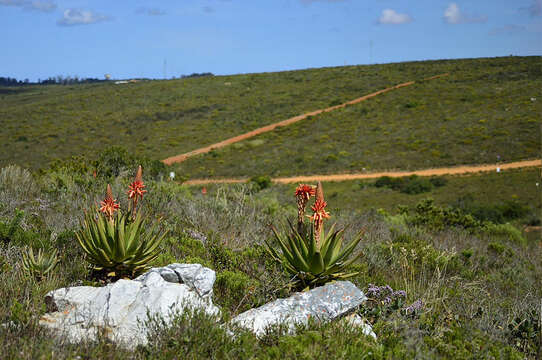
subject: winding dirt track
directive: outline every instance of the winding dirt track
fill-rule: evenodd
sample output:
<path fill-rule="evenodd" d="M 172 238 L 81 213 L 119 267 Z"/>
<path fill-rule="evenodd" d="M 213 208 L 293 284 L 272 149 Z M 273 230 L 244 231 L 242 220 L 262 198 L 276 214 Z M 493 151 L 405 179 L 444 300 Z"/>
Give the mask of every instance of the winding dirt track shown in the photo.
<path fill-rule="evenodd" d="M 188 158 L 200 154 L 207 153 L 214 149 L 220 148 L 238 142 L 242 141 L 260 134 L 271 131 L 278 127 L 286 126 L 305 119 L 310 116 L 314 116 L 323 113 L 346 107 L 346 106 L 358 103 L 379 95 L 393 90 L 412 85 L 416 81 L 410 81 L 386 88 L 336 106 L 332 106 L 324 109 L 317 110 L 290 118 L 282 121 L 265 126 L 220 142 L 182 154 L 170 157 L 161 161 L 167 165 L 183 162 Z M 424 81 L 435 79 L 449 75 L 449 73 L 444 73 L 424 79 Z"/>
<path fill-rule="evenodd" d="M 498 164 L 470 165 L 452 167 L 436 168 L 413 171 L 408 171 L 365 173 L 347 174 L 321 175 L 286 177 L 272 179 L 273 182 L 282 184 L 293 183 L 301 183 L 323 181 L 339 181 L 377 178 L 383 176 L 398 177 L 414 175 L 423 176 L 448 175 L 456 175 L 483 172 L 492 172 L 497 171 L 497 167 L 501 170 L 529 167 L 542 167 L 542 160 L 537 159 L 535 160 L 529 160 L 507 163 Z M 197 179 L 189 180 L 183 183 L 187 185 L 200 185 L 224 183 L 243 183 L 248 181 L 248 178 L 242 179 Z"/>

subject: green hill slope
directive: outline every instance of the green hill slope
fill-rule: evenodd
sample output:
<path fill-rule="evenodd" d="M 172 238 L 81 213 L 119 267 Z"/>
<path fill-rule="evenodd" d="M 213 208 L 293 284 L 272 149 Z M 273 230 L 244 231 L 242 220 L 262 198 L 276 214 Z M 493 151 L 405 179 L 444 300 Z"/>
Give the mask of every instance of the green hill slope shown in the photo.
<path fill-rule="evenodd" d="M 232 147 L 190 160 L 180 168 L 192 176 L 237 176 L 264 173 L 285 175 L 299 173 L 349 171 L 365 168 L 408 168 L 471 162 L 494 161 L 497 153 L 507 160 L 536 156 L 540 141 L 536 114 L 540 114 L 542 97 L 537 95 L 542 87 L 541 57 L 508 57 L 506 58 L 451 60 L 327 68 L 285 72 L 211 77 L 117 85 L 111 83 L 68 86 L 33 86 L 16 89 L 0 89 L 0 167 L 12 162 L 38 169 L 52 160 L 82 154 L 93 156 L 107 146 L 120 145 L 136 154 L 159 159 L 189 151 L 298 114 L 341 103 L 389 86 L 450 71 L 451 76 L 391 92 L 361 104 L 288 127 Z M 286 163 L 289 171 L 279 172 Z M 540 98 L 532 102 L 531 97 Z"/>
<path fill-rule="evenodd" d="M 318 116 L 253 138 L 244 142 L 189 159 L 178 166 L 179 170 L 193 178 L 222 176 L 235 177 L 263 174 L 279 176 L 349 172 L 357 172 L 363 169 L 380 170 L 398 169 L 407 170 L 443 166 L 519 160 L 540 157 L 540 127 L 542 75 L 540 58 L 501 58 L 497 59 L 464 60 L 451 62 L 456 65 L 449 77 L 423 82 L 381 95 L 368 101 Z"/>
<path fill-rule="evenodd" d="M 55 85 L 0 89 L 0 117 L 2 125 L 0 132 L 0 166 L 15 162 L 24 166 L 40 167 L 50 160 L 84 153 L 92 155 L 109 145 L 121 145 L 138 154 L 158 159 L 189 151 L 301 113 L 340 103 L 395 84 L 432 75 L 450 67 L 450 63 L 443 61 L 396 64 L 326 68 L 284 72 L 196 78 L 164 81 L 146 81 L 130 84 L 116 85 L 112 83 L 66 86 Z"/>

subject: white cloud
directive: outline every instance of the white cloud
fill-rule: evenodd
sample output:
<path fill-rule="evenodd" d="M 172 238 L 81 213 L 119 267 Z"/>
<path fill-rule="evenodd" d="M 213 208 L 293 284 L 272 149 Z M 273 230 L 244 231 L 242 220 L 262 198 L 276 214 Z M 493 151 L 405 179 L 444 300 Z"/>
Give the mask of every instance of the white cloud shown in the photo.
<path fill-rule="evenodd" d="M 403 24 L 408 23 L 412 21 L 412 18 L 407 14 L 401 14 L 391 9 L 384 9 L 378 21 L 379 24 Z"/>
<path fill-rule="evenodd" d="M 57 7 L 56 3 L 52 1 L 44 1 L 38 0 L 34 1 L 24 0 L 0 0 L 0 5 L 5 6 L 10 6 L 19 7 L 23 8 L 27 10 L 34 10 L 42 12 L 49 12 L 54 11 Z"/>
<path fill-rule="evenodd" d="M 63 14 L 63 17 L 57 21 L 57 25 L 64 26 L 82 25 L 91 24 L 99 22 L 106 21 L 110 19 L 109 17 L 92 12 L 93 11 L 74 9 L 66 9 Z"/>
<path fill-rule="evenodd" d="M 461 11 L 456 3 L 450 3 L 448 7 L 444 10 L 444 19 L 447 23 L 452 24 L 474 23 L 478 23 L 485 22 L 488 18 L 485 16 L 472 16 Z"/>

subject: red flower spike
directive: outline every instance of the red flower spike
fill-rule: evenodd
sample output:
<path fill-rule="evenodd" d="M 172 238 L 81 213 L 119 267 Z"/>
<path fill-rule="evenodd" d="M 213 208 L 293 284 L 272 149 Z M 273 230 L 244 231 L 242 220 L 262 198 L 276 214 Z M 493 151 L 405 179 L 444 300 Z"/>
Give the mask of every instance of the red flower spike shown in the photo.
<path fill-rule="evenodd" d="M 104 200 L 100 202 L 100 206 L 99 211 L 108 216 L 111 220 L 112 216 L 113 218 L 114 212 L 118 210 L 120 206 L 119 205 L 113 197 L 111 186 L 108 183 L 107 187 L 107 191 L 106 196 Z"/>
<path fill-rule="evenodd" d="M 296 189 L 295 191 L 295 195 L 296 197 L 300 197 L 307 201 L 313 196 L 317 193 L 313 186 L 304 184 L 300 184 Z"/>
<path fill-rule="evenodd" d="M 327 202 L 317 199 L 314 204 L 311 208 L 313 210 L 314 214 L 309 218 L 316 223 L 318 223 L 322 222 L 324 218 L 328 218 L 330 217 L 329 213 L 325 210 L 326 205 L 327 207 Z"/>
<path fill-rule="evenodd" d="M 139 165 L 138 170 L 133 182 L 129 185 L 129 189 L 127 193 L 129 198 L 129 199 L 133 199 L 134 203 L 137 203 L 138 199 L 138 196 L 141 200 L 142 199 L 144 194 L 148 191 L 144 190 L 145 186 L 142 180 L 142 169 Z"/>
<path fill-rule="evenodd" d="M 320 245 L 320 239 L 323 226 L 323 220 L 330 217 L 329 213 L 324 210 L 327 204 L 324 200 L 324 196 L 323 189 L 321 182 L 318 182 L 316 190 L 316 199 L 314 205 L 311 207 L 314 213 L 310 218 L 314 223 L 314 229 L 316 241 L 318 248 Z"/>

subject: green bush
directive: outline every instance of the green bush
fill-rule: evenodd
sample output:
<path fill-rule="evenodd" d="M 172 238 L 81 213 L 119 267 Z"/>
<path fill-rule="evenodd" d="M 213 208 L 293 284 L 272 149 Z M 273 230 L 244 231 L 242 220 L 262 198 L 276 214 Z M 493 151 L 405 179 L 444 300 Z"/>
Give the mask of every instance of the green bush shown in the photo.
<path fill-rule="evenodd" d="M 266 176 L 263 175 L 259 176 L 255 176 L 250 179 L 250 184 L 252 184 L 252 189 L 257 192 L 270 187 L 272 183 L 271 178 L 270 176 Z"/>
<path fill-rule="evenodd" d="M 21 210 L 16 210 L 15 215 L 9 222 L 5 223 L 0 220 L 0 242 L 6 243 L 10 243 L 22 246 L 23 245 L 33 245 L 38 243 L 40 238 L 39 234 L 31 230 L 24 230 L 21 226 L 25 213 Z"/>
<path fill-rule="evenodd" d="M 217 302 L 221 305 L 236 313 L 238 313 L 249 309 L 251 305 L 253 305 L 255 290 L 257 287 L 261 286 L 258 282 L 242 272 L 226 270 L 217 274 L 215 285 L 215 292 L 217 295 Z"/>
<path fill-rule="evenodd" d="M 442 230 L 448 227 L 461 227 L 467 230 L 472 231 L 481 230 L 481 223 L 468 214 L 464 214 L 458 209 L 437 207 L 432 199 L 421 200 L 415 207 L 413 215 L 408 211 L 408 223 L 415 225 L 423 225 L 436 230 Z"/>
<path fill-rule="evenodd" d="M 430 178 L 420 177 L 416 175 L 412 175 L 407 177 L 393 177 L 384 176 L 377 179 L 375 186 L 379 188 L 384 187 L 388 188 L 407 194 L 418 194 L 428 192 L 432 190 L 433 186 L 443 186 L 446 184 L 446 180 L 443 178 Z"/>
<path fill-rule="evenodd" d="M 528 206 L 520 204 L 517 200 L 509 200 L 493 204 L 480 204 L 475 201 L 473 195 L 466 195 L 456 201 L 455 207 L 459 208 L 464 212 L 470 214 L 477 219 L 481 221 L 488 221 L 500 224 L 525 217 L 529 214 L 530 210 Z"/>
<path fill-rule="evenodd" d="M 508 223 L 504 224 L 494 224 L 490 222 L 485 222 L 483 228 L 487 234 L 493 235 L 502 236 L 515 243 L 525 245 L 527 241 L 520 230 Z"/>
<path fill-rule="evenodd" d="M 97 160 L 93 162 L 98 176 L 105 178 L 109 178 L 118 176 L 124 172 L 128 172 L 132 176 L 131 171 L 139 165 L 141 165 L 145 171 L 146 177 L 151 178 L 157 178 L 160 176 L 165 176 L 167 172 L 167 166 L 163 163 L 155 159 L 152 160 L 144 157 L 136 156 L 121 146 L 112 146 L 102 151 L 98 156 Z"/>

